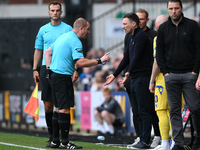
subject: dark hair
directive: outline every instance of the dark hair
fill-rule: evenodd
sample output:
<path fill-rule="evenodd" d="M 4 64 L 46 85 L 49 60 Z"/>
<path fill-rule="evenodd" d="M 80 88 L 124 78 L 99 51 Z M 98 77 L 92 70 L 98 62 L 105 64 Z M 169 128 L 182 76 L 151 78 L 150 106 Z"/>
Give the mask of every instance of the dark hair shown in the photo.
<path fill-rule="evenodd" d="M 133 21 L 136 22 L 136 25 L 139 26 L 139 19 L 137 15 L 135 13 L 131 12 L 132 13 L 128 13 L 124 15 L 123 14 L 123 18 L 128 18 L 132 23 Z"/>
<path fill-rule="evenodd" d="M 145 13 L 146 17 L 146 19 L 147 19 L 149 15 L 147 11 L 144 9 L 139 8 L 136 13 L 138 12 L 139 13 Z"/>
<path fill-rule="evenodd" d="M 178 2 L 180 5 L 182 9 L 182 4 L 181 0 L 169 0 L 167 4 L 167 9 L 168 7 L 169 2 Z"/>
<path fill-rule="evenodd" d="M 58 1 L 54 1 L 50 3 L 49 3 L 48 7 L 50 11 L 50 5 L 60 5 L 60 10 L 62 10 L 62 6 L 61 3 L 57 2 Z"/>

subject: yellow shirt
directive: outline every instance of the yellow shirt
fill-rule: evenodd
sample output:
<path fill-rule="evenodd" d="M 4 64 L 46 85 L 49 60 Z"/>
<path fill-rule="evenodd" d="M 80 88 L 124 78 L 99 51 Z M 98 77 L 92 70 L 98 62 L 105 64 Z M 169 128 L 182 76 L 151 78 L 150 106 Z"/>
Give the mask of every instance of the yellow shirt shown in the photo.
<path fill-rule="evenodd" d="M 164 77 L 162 73 L 160 71 L 155 80 L 155 111 L 165 109 L 169 109 L 167 96 L 167 92 L 166 90 Z M 154 39 L 154 43 L 153 44 L 154 48 L 154 52 L 153 55 L 155 59 L 156 53 L 156 47 L 157 35 Z M 183 98 L 182 101 L 182 110 L 184 107 Z"/>

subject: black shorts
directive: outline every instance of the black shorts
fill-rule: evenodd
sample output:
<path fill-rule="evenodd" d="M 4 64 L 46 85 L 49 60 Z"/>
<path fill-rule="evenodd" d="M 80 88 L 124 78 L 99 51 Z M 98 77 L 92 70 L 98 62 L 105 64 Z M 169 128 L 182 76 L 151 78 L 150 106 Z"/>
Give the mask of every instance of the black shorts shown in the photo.
<path fill-rule="evenodd" d="M 71 107 L 75 106 L 74 105 L 74 90 L 71 75 L 64 75 L 55 73 L 51 71 L 50 74 L 50 78 L 49 78 L 52 89 L 53 94 L 53 98 L 54 104 L 56 108 L 63 109 Z"/>
<path fill-rule="evenodd" d="M 46 66 L 42 66 L 40 70 L 40 81 L 42 89 L 41 99 L 44 101 L 53 101 L 52 92 L 50 84 L 47 78 L 46 79 L 47 71 Z"/>

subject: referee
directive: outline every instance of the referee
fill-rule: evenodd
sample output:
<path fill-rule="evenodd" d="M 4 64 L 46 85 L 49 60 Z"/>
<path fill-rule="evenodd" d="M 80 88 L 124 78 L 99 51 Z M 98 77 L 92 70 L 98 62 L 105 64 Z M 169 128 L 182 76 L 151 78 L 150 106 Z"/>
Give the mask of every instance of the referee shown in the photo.
<path fill-rule="evenodd" d="M 73 82 L 77 80 L 73 76 L 74 70 L 76 70 L 80 67 L 89 67 L 94 66 L 106 61 L 110 61 L 109 53 L 107 53 L 99 59 L 95 59 L 91 60 L 84 58 L 83 53 L 83 48 L 80 39 L 86 39 L 88 34 L 90 33 L 90 25 L 88 21 L 83 18 L 78 18 L 74 23 L 73 30 L 59 37 L 54 44 L 49 47 L 45 53 L 45 59 L 46 65 L 50 72 L 49 74 L 50 84 L 52 88 L 55 107 L 54 112 L 55 110 L 57 115 L 53 116 L 53 119 L 58 120 L 57 125 L 53 125 L 53 127 L 56 130 L 59 125 L 61 132 L 61 136 L 62 140 L 60 144 L 59 136 L 56 131 L 53 133 L 53 141 L 51 145 L 52 148 L 58 148 L 77 149 L 81 149 L 82 147 L 76 145 L 68 140 L 69 131 L 70 123 L 70 107 L 74 107 L 74 95 Z"/>

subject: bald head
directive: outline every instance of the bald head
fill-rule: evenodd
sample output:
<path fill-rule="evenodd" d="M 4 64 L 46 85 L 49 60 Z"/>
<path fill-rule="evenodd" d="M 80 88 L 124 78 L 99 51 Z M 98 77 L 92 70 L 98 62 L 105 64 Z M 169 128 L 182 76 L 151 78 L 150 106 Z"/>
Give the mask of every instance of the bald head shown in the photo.
<path fill-rule="evenodd" d="M 82 18 L 77 18 L 79 19 L 76 19 L 73 25 L 73 30 L 71 31 L 74 31 L 77 35 L 79 38 L 80 39 L 86 39 L 87 38 L 87 34 L 91 33 L 90 32 L 90 24 L 86 19 Z"/>
<path fill-rule="evenodd" d="M 79 18 L 74 22 L 73 27 L 75 29 L 77 29 L 81 27 L 81 26 L 86 27 L 87 27 L 87 22 L 89 22 L 85 19 L 83 18 Z"/>
<path fill-rule="evenodd" d="M 156 30 L 158 30 L 159 26 L 163 23 L 167 21 L 169 19 L 164 15 L 159 15 L 156 19 L 155 23 L 156 27 Z"/>

